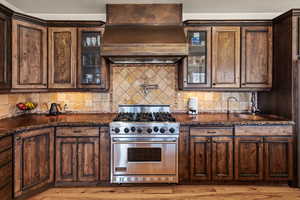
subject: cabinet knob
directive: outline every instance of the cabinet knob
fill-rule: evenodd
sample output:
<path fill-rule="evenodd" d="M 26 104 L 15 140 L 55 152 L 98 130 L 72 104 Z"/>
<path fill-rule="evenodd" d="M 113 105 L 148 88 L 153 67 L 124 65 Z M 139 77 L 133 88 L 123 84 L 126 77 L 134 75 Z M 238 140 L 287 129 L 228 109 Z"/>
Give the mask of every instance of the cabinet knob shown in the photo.
<path fill-rule="evenodd" d="M 242 83 L 242 85 L 246 85 L 246 83 Z"/>
<path fill-rule="evenodd" d="M 214 85 L 216 85 L 216 83 L 211 84 Z"/>

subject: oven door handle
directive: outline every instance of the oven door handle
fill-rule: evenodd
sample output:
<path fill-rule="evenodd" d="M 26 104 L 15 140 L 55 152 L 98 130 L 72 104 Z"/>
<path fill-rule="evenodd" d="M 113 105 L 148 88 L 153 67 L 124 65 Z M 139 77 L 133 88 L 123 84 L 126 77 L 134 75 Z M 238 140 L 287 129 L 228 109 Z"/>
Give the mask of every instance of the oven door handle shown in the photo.
<path fill-rule="evenodd" d="M 160 138 L 162 139 L 158 138 L 149 139 L 141 138 L 113 138 L 112 141 L 115 142 L 120 143 L 118 142 L 124 143 L 122 142 L 131 143 L 168 143 L 172 142 L 173 143 L 177 142 L 177 138 Z"/>

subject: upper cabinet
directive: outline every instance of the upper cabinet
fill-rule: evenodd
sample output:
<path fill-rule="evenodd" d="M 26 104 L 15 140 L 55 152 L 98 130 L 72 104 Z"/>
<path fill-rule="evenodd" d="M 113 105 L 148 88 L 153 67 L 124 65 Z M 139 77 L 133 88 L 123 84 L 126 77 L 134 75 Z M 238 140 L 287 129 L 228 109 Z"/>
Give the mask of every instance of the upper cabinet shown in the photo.
<path fill-rule="evenodd" d="M 50 88 L 62 89 L 67 88 L 76 88 L 76 77 L 77 43 L 77 28 L 64 28 L 52 27 L 48 29 L 48 43 L 49 53 L 48 57 L 49 61 L 48 83 Z"/>
<path fill-rule="evenodd" d="M 252 88 L 250 87 L 259 88 L 272 88 L 272 27 L 260 26 L 253 26 L 251 27 L 242 27 L 242 61 L 241 86 L 244 88 Z"/>
<path fill-rule="evenodd" d="M 11 78 L 10 75 L 11 68 L 10 57 L 9 53 L 11 48 L 10 49 L 11 27 L 11 22 L 10 17 L 0 12 L 0 90 L 5 89 L 9 89 L 11 84 L 10 83 Z"/>
<path fill-rule="evenodd" d="M 46 89 L 47 87 L 47 28 L 41 25 L 39 25 L 28 22 L 16 20 L 12 20 L 12 89 Z"/>
<path fill-rule="evenodd" d="M 194 88 L 211 87 L 211 27 L 188 27 L 184 29 L 186 34 L 189 46 L 189 56 L 183 60 L 183 65 L 182 70 L 180 73 L 184 74 L 182 81 L 179 86 L 182 88 Z"/>
<path fill-rule="evenodd" d="M 212 83 L 213 87 L 218 88 L 236 88 L 240 87 L 240 27 L 213 27 L 212 52 Z"/>
<path fill-rule="evenodd" d="M 77 87 L 79 88 L 106 89 L 108 84 L 107 83 L 108 78 L 106 64 L 104 58 L 101 57 L 100 50 L 104 28 L 78 28 L 78 63 Z"/>
<path fill-rule="evenodd" d="M 179 88 L 183 90 L 239 91 L 252 91 L 269 90 L 272 86 L 272 27 L 266 22 L 256 24 L 249 22 L 245 27 L 242 21 L 238 24 L 230 25 L 232 22 L 224 23 L 216 22 L 211 24 L 198 22 L 189 22 L 198 24 L 190 24 L 186 21 L 185 31 L 189 47 L 189 53 L 188 57 L 184 59 L 179 67 L 178 72 Z"/>

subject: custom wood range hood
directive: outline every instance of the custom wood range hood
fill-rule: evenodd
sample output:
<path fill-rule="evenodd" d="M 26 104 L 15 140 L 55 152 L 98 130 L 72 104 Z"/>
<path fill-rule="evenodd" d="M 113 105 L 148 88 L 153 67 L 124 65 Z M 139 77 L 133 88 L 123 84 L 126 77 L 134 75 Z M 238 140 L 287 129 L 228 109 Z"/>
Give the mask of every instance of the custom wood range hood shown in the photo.
<path fill-rule="evenodd" d="M 188 54 L 188 47 L 182 24 L 182 4 L 107 4 L 107 22 L 103 38 L 103 44 L 101 50 L 101 55 L 108 59 L 113 63 L 120 63 L 124 64 L 131 63 L 176 63 Z"/>

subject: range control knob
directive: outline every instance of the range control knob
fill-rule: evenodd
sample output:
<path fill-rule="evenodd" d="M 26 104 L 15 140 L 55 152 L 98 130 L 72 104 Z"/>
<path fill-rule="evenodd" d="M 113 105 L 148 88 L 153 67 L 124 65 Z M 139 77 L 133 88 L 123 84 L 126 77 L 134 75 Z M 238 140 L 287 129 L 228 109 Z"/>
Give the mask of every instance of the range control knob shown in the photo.
<path fill-rule="evenodd" d="M 142 133 L 143 130 L 140 128 L 138 128 L 137 131 L 138 133 Z"/>
<path fill-rule="evenodd" d="M 160 128 L 160 133 L 165 133 L 165 129 L 164 128 Z"/>
<path fill-rule="evenodd" d="M 174 134 L 175 130 L 174 128 L 170 128 L 169 130 L 172 134 L 173 132 Z"/>
<path fill-rule="evenodd" d="M 131 131 L 134 132 L 136 131 L 136 128 L 135 127 L 131 127 Z"/>
<path fill-rule="evenodd" d="M 128 133 L 130 131 L 129 128 L 125 128 L 124 131 L 126 133 Z"/>
<path fill-rule="evenodd" d="M 152 133 L 152 129 L 150 128 L 148 128 L 147 131 L 149 134 Z"/>
<path fill-rule="evenodd" d="M 114 129 L 115 133 L 119 133 L 120 131 L 120 129 L 118 128 L 116 128 Z"/>
<path fill-rule="evenodd" d="M 158 132 L 159 130 L 159 128 L 157 127 L 155 127 L 153 128 L 154 132 Z"/>

